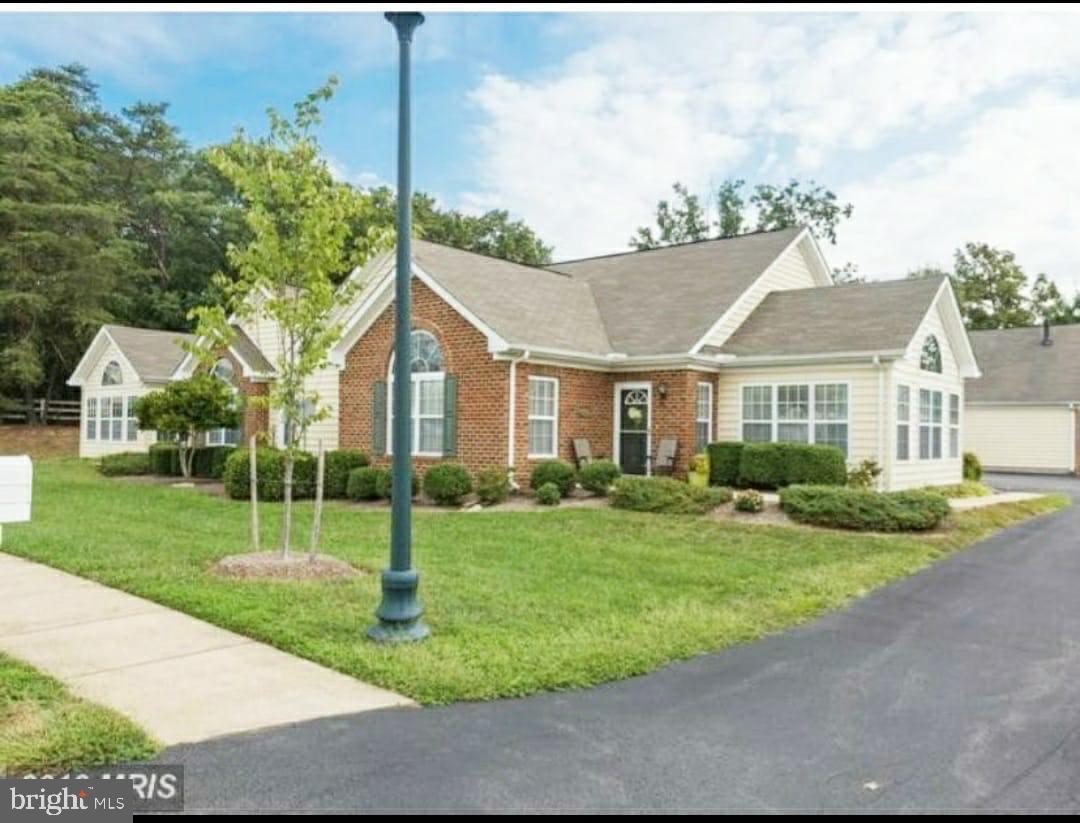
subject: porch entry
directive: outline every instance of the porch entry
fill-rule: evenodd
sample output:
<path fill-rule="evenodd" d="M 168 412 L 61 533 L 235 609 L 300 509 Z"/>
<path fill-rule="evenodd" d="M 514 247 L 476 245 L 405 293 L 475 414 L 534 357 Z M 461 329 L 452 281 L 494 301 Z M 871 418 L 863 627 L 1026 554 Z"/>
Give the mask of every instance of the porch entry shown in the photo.
<path fill-rule="evenodd" d="M 615 419 L 616 423 L 614 451 L 616 461 L 624 474 L 639 475 L 650 474 L 649 457 L 651 453 L 651 383 L 617 383 L 615 387 Z"/>

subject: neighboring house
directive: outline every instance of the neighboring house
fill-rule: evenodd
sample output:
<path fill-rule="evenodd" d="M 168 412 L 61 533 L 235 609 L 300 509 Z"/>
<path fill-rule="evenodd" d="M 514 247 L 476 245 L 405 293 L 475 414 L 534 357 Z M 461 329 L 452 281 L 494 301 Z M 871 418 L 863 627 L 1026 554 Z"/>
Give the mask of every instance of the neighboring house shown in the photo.
<path fill-rule="evenodd" d="M 964 448 L 974 452 L 988 469 L 1048 473 L 1076 473 L 1079 464 L 1077 428 L 1080 424 L 1077 409 L 1080 404 L 1080 326 L 1034 327 L 971 332 L 970 337 L 985 376 L 969 388 L 966 407 L 967 425 Z"/>
<path fill-rule="evenodd" d="M 713 440 L 813 442 L 838 446 L 852 465 L 869 458 L 882 465 L 881 487 L 896 488 L 955 482 L 961 477 L 964 380 L 980 375 L 947 278 L 837 286 L 809 230 L 797 228 L 559 263 L 545 268 L 529 267 L 420 240 L 413 244 L 412 424 L 414 461 L 420 471 L 439 460 L 455 459 L 470 469 L 509 467 L 523 483 L 537 460 L 574 458 L 573 440 L 587 438 L 594 454 L 612 457 L 626 473 L 650 474 L 661 440 L 677 441 L 676 475 L 685 473 L 689 457 Z M 359 447 L 384 463 L 390 455 L 394 255 L 388 251 L 351 276 L 360 287 L 334 317 L 344 331 L 330 354 L 331 366 L 312 379 L 310 388 L 336 409 L 306 446 Z M 248 382 L 240 391 L 265 391 L 272 376 L 236 345 L 228 354 Z M 264 322 L 241 330 L 269 365 L 280 349 L 276 329 Z M 275 420 L 249 420 L 249 429 L 275 430 Z M 185 360 L 173 377 L 189 375 L 194 363 Z"/>
<path fill-rule="evenodd" d="M 81 423 L 79 457 L 93 457 L 125 451 L 144 451 L 157 439 L 154 431 L 139 431 L 134 413 L 134 401 L 150 391 L 162 388 L 169 380 L 185 353 L 180 343 L 194 341 L 193 336 L 173 332 L 141 329 L 115 325 L 105 325 L 100 329 L 67 382 L 81 389 Z"/>

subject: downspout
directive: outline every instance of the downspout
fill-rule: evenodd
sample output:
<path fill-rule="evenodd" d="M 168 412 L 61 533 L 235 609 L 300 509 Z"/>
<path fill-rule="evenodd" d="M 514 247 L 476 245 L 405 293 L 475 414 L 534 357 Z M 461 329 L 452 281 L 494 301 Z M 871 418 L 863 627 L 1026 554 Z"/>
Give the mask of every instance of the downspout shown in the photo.
<path fill-rule="evenodd" d="M 529 350 L 524 350 L 520 355 L 510 360 L 509 373 L 508 418 L 508 436 L 507 459 L 508 472 L 511 488 L 517 491 L 520 487 L 515 478 L 515 452 L 516 430 L 516 369 L 518 362 L 529 359 L 530 354 Z"/>
<path fill-rule="evenodd" d="M 892 464 L 885 446 L 886 383 L 885 378 L 885 365 L 882 361 L 880 355 L 874 355 L 873 363 L 878 372 L 877 446 L 879 464 L 882 468 L 882 480 L 878 480 L 879 490 L 892 487 Z"/>

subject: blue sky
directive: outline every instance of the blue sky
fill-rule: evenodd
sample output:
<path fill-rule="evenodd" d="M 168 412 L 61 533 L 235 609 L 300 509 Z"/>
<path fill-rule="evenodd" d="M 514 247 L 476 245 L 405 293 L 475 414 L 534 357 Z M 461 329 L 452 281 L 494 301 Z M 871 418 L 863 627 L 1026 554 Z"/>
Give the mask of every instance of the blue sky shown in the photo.
<path fill-rule="evenodd" d="M 855 204 L 855 216 L 825 255 L 836 265 L 852 260 L 868 277 L 896 277 L 923 263 L 947 263 L 954 248 L 970 239 L 1014 249 L 1030 272 L 1046 271 L 1070 291 L 1080 285 L 1080 169 L 1075 148 L 1080 132 L 1080 17 L 1074 14 L 595 14 L 435 14 L 417 33 L 415 182 L 448 205 L 473 211 L 502 206 L 534 225 L 562 258 L 620 250 L 676 179 L 704 193 L 729 175 L 753 182 L 815 178 Z M 266 106 L 284 108 L 334 73 L 341 79 L 340 92 L 328 108 L 321 140 L 338 175 L 363 184 L 394 179 L 396 41 L 380 14 L 70 14 L 6 15 L 0 19 L 0 81 L 10 81 L 32 66 L 77 61 L 89 65 L 105 104 L 114 109 L 140 99 L 170 101 L 172 117 L 194 145 L 226 139 L 237 125 L 261 131 Z"/>

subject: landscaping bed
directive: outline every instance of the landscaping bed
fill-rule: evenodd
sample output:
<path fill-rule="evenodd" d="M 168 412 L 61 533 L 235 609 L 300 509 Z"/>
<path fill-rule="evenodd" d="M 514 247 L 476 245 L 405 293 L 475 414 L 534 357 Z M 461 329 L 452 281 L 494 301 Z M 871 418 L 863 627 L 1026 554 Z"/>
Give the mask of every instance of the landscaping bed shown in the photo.
<path fill-rule="evenodd" d="M 37 464 L 34 522 L 6 527 L 4 550 L 123 589 L 427 703 L 523 695 L 540 690 L 580 687 L 647 672 L 674 660 L 744 642 L 815 617 L 885 583 L 911 573 L 999 528 L 1068 505 L 1063 497 L 1051 497 L 952 515 L 950 529 L 933 536 L 860 534 L 740 524 L 706 516 L 639 513 L 610 508 L 555 507 L 547 517 L 512 511 L 433 515 L 419 510 L 414 518 L 415 561 L 421 574 L 420 595 L 433 636 L 421 645 L 399 648 L 380 647 L 362 639 L 380 597 L 379 574 L 332 580 L 271 581 L 220 579 L 211 569 L 223 557 L 248 552 L 248 506 L 194 491 L 146 485 L 133 495 L 129 484 L 102 477 L 91 465 L 71 460 Z M 334 503 L 324 510 L 322 551 L 359 569 L 380 570 L 386 565 L 389 539 L 388 509 Z M 276 546 L 282 505 L 267 502 L 259 507 L 263 549 Z M 295 535 L 306 535 L 313 507 L 306 501 L 296 504 Z"/>

